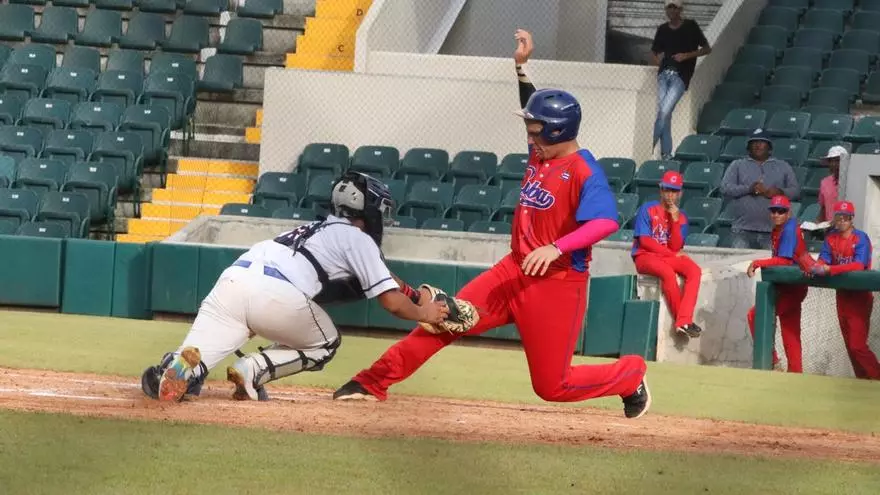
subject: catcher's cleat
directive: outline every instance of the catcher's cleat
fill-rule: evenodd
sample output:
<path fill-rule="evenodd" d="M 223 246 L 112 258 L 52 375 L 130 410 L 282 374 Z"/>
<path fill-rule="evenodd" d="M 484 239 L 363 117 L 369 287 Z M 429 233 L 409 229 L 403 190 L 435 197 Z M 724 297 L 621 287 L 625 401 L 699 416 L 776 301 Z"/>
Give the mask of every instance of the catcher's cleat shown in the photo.
<path fill-rule="evenodd" d="M 345 384 L 333 393 L 333 400 L 349 400 L 372 401 L 379 400 L 371 394 L 359 383 L 353 380 L 351 380 Z"/>
<path fill-rule="evenodd" d="M 185 347 L 181 353 L 176 356 L 162 373 L 159 384 L 158 399 L 161 401 L 180 401 L 189 389 L 193 381 L 193 369 L 199 366 L 201 362 L 200 351 L 194 347 Z"/>
<path fill-rule="evenodd" d="M 651 403 L 651 395 L 646 382 L 646 377 L 642 380 L 637 389 L 633 394 L 623 398 L 625 416 L 631 419 L 635 419 L 644 415 L 650 407 Z"/>
<path fill-rule="evenodd" d="M 270 400 L 264 386 L 254 387 L 255 373 L 254 368 L 249 358 L 245 357 L 239 359 L 231 366 L 227 368 L 227 380 L 231 382 L 235 387 L 233 394 L 233 399 L 238 400 L 245 400 L 266 401 Z"/>

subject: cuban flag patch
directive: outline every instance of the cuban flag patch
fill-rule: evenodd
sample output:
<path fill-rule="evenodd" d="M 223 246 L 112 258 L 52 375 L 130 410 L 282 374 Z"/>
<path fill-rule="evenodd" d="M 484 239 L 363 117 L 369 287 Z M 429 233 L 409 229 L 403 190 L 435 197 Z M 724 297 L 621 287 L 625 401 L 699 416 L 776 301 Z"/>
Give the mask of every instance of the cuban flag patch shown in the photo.
<path fill-rule="evenodd" d="M 561 175 L 562 180 L 566 180 L 570 179 L 570 174 L 567 172 L 563 172 Z"/>

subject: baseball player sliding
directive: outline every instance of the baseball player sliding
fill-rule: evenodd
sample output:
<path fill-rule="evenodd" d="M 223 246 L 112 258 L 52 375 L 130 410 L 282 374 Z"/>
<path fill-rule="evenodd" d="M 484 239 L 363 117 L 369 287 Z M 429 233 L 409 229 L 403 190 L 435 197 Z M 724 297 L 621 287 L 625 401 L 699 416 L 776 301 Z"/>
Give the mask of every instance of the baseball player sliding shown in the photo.
<path fill-rule="evenodd" d="M 616 202 L 603 171 L 591 153 L 581 148 L 576 140 L 581 122 L 581 106 L 571 94 L 557 89 L 536 90 L 525 74 L 525 65 L 533 49 L 532 36 L 521 29 L 516 34 L 517 46 L 515 57 L 522 109 L 517 113 L 524 121 L 528 138 L 529 159 L 512 225 L 511 252 L 491 268 L 464 286 L 456 296 L 474 304 L 479 311 L 479 321 L 465 334 L 474 335 L 513 322 L 518 328 L 527 360 L 533 389 L 545 401 L 571 402 L 616 395 L 623 399 L 625 417 L 636 418 L 645 414 L 651 403 L 651 396 L 645 380 L 646 364 L 642 357 L 629 354 L 610 364 L 571 366 L 571 360 L 582 327 L 587 298 L 591 246 L 619 229 Z M 388 387 L 409 377 L 434 354 L 463 335 L 455 332 L 433 332 L 418 326 L 405 338 L 391 347 L 369 368 L 362 371 L 335 392 L 334 399 L 386 399 Z"/>
<path fill-rule="evenodd" d="M 466 310 L 443 296 L 442 291 L 423 285 L 417 291 L 389 272 L 380 250 L 384 227 L 390 223 L 394 202 L 386 185 L 364 174 L 349 172 L 341 176 L 332 189 L 332 215 L 256 244 L 224 271 L 201 305 L 190 331 L 177 351 L 165 355 L 159 365 L 148 368 L 142 375 L 142 389 L 147 396 L 165 401 L 177 401 L 188 395 L 198 395 L 208 373 L 223 359 L 234 352 L 240 357 L 227 371 L 227 379 L 235 385 L 234 399 L 267 400 L 266 383 L 304 371 L 318 371 L 332 359 L 340 345 L 339 333 L 321 305 L 375 297 L 384 308 L 399 318 L 439 325 L 456 324 L 445 320 L 451 310 L 460 318 Z M 245 355 L 238 350 L 255 335 L 259 335 L 275 343 L 267 348 Z"/>
<path fill-rule="evenodd" d="M 817 264 L 810 269 L 808 275 L 815 276 L 831 276 L 852 271 L 871 270 L 872 248 L 870 239 L 865 232 L 854 228 L 853 219 L 855 212 L 854 204 L 847 201 L 837 201 L 833 207 L 833 215 L 834 229 L 827 233 Z M 836 295 L 838 318 L 844 342 L 857 378 L 880 380 L 880 363 L 868 345 L 869 326 L 872 312 L 873 296 L 872 291 L 858 291 L 838 289 Z"/>

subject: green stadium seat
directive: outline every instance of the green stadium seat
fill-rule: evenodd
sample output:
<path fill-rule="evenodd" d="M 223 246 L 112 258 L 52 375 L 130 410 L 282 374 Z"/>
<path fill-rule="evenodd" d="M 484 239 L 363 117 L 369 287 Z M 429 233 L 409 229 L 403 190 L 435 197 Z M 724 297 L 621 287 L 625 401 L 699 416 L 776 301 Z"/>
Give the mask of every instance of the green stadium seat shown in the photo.
<path fill-rule="evenodd" d="M 55 69 L 49 74 L 43 94 L 44 97 L 66 101 L 72 104 L 88 101 L 95 88 L 97 74 L 90 69 L 80 68 L 62 68 Z"/>
<path fill-rule="evenodd" d="M 732 136 L 726 143 L 720 154 L 716 159 L 718 161 L 724 163 L 729 163 L 737 159 L 746 157 L 748 153 L 747 144 L 749 136 Z"/>
<path fill-rule="evenodd" d="M 685 246 L 706 247 L 718 247 L 720 237 L 718 234 L 704 233 L 689 233 L 685 240 Z"/>
<path fill-rule="evenodd" d="M 803 112 L 783 111 L 775 114 L 769 121 L 764 131 L 768 135 L 772 137 L 790 137 L 801 138 L 805 136 L 811 121 L 811 114 Z"/>
<path fill-rule="evenodd" d="M 797 201 L 792 201 L 790 210 L 793 217 L 797 218 L 801 211 L 802 206 L 801 202 Z"/>
<path fill-rule="evenodd" d="M 164 53 L 160 52 L 152 55 L 150 62 L 149 73 L 166 73 L 181 74 L 186 76 L 193 80 L 198 79 L 198 72 L 195 60 L 191 56 L 179 53 Z"/>
<path fill-rule="evenodd" d="M 89 8 L 90 4 L 89 0 L 53 0 L 52 3 L 57 6 L 66 6 L 87 9 Z"/>
<path fill-rule="evenodd" d="M 826 69 L 822 74 L 819 82 L 819 86 L 825 88 L 830 88 L 839 89 L 848 93 L 850 101 L 855 101 L 860 92 L 861 78 L 857 71 L 850 69 Z"/>
<path fill-rule="evenodd" d="M 612 191 L 617 193 L 624 192 L 632 181 L 635 175 L 636 165 L 635 161 L 629 158 L 617 157 L 606 157 L 598 160 L 599 165 L 602 167 Z"/>
<path fill-rule="evenodd" d="M 798 217 L 798 222 L 815 222 L 819 214 L 820 210 L 820 205 L 817 203 L 811 203 L 804 208 L 803 208 Z"/>
<path fill-rule="evenodd" d="M 822 249 L 824 244 L 824 240 L 818 240 L 812 239 L 806 241 L 807 251 L 811 253 L 820 253 Z"/>
<path fill-rule="evenodd" d="M 5 92 L 5 96 L 18 96 L 24 98 L 34 98 L 39 97 L 45 85 L 47 74 L 46 70 L 39 66 L 33 65 L 16 65 L 6 65 L 0 77 L 0 92 Z"/>
<path fill-rule="evenodd" d="M 83 238 L 87 237 L 89 231 L 90 205 L 88 197 L 81 193 L 71 192 L 54 192 L 46 192 L 42 197 L 38 213 L 34 216 L 34 220 L 58 224 L 64 227 L 68 237 Z"/>
<path fill-rule="evenodd" d="M 701 233 L 716 220 L 722 209 L 722 199 L 704 197 L 702 198 L 693 198 L 687 201 L 682 208 L 688 218 L 689 231 L 693 233 Z"/>
<path fill-rule="evenodd" d="M 35 24 L 34 11 L 32 7 L 26 5 L 10 4 L 4 4 L 0 6 L 0 39 L 11 41 L 24 41 L 29 34 L 35 29 Z"/>
<path fill-rule="evenodd" d="M 106 64 L 105 71 L 118 71 L 139 73 L 142 77 L 145 72 L 145 61 L 144 54 L 136 50 L 120 49 L 111 49 L 109 53 Z"/>
<path fill-rule="evenodd" d="M 263 40 L 262 23 L 256 19 L 240 18 L 236 18 L 229 21 L 227 25 L 224 37 L 218 46 L 218 52 L 241 55 L 251 55 L 256 52 L 263 51 Z"/>
<path fill-rule="evenodd" d="M 24 105 L 27 99 L 19 95 L 0 95 L 0 124 L 8 126 L 17 124 L 21 116 Z"/>
<path fill-rule="evenodd" d="M 796 138 L 782 138 L 773 140 L 773 149 L 772 153 L 774 158 L 785 161 L 793 167 L 801 167 L 806 161 L 810 152 L 811 143 L 809 140 Z"/>
<path fill-rule="evenodd" d="M 172 24 L 170 36 L 161 44 L 164 51 L 191 53 L 197 53 L 202 49 L 209 45 L 209 25 L 206 18 L 187 15 L 182 15 L 175 18 Z"/>
<path fill-rule="evenodd" d="M 400 159 L 400 154 L 397 148 L 389 146 L 383 146 L 365 145 L 357 148 L 354 152 L 351 158 L 350 169 L 359 172 L 364 173 L 379 178 L 385 179 L 390 178 L 399 165 Z"/>
<path fill-rule="evenodd" d="M 821 140 L 819 141 L 815 141 L 812 149 L 804 166 L 811 167 L 820 167 L 824 168 L 821 162 L 821 158 L 827 155 L 828 150 L 833 146 L 843 146 L 850 154 L 852 150 L 852 143 L 841 141 L 833 141 Z"/>
<path fill-rule="evenodd" d="M 728 101 L 733 102 L 741 106 L 747 106 L 753 103 L 756 97 L 756 88 L 750 85 L 737 83 L 721 83 L 714 88 L 711 99 L 715 101 Z"/>
<path fill-rule="evenodd" d="M 816 88 L 811 91 L 807 101 L 807 106 L 821 106 L 835 109 L 837 113 L 849 113 L 851 100 L 849 92 L 836 88 L 826 88 Z"/>
<path fill-rule="evenodd" d="M 763 26 L 779 26 L 783 28 L 788 32 L 794 32 L 798 27 L 800 16 L 800 12 L 796 9 L 791 9 L 783 7 L 765 7 L 761 12 L 756 25 Z"/>
<path fill-rule="evenodd" d="M 876 61 L 878 52 L 880 52 L 880 32 L 875 30 L 851 29 L 844 34 L 840 44 L 840 48 L 845 49 L 850 49 L 861 50 L 869 54 L 870 60 L 872 64 Z"/>
<path fill-rule="evenodd" d="M 511 189 L 504 194 L 501 204 L 493 213 L 490 220 L 512 223 L 513 215 L 520 202 L 521 190 L 515 189 Z"/>
<path fill-rule="evenodd" d="M 506 222 L 486 221 L 476 221 L 468 228 L 468 232 L 475 233 L 510 235 L 512 231 L 512 225 Z"/>
<path fill-rule="evenodd" d="M 139 177 L 143 171 L 144 147 L 142 139 L 137 133 L 123 132 L 104 132 L 97 133 L 92 152 L 89 157 L 89 161 L 96 161 L 102 163 L 108 163 L 114 166 L 119 177 L 118 188 L 119 193 L 139 192 L 140 188 Z"/>
<path fill-rule="evenodd" d="M 82 69 L 89 70 L 97 74 L 101 72 L 101 56 L 99 50 L 89 47 L 72 45 L 67 47 L 63 56 L 62 62 L 60 67 L 68 69 Z"/>
<path fill-rule="evenodd" d="M 95 89 L 92 94 L 92 100 L 98 102 L 105 102 L 114 104 L 124 107 L 136 103 L 141 93 L 143 92 L 144 80 L 142 73 L 108 70 L 99 75 Z"/>
<path fill-rule="evenodd" d="M 785 50 L 780 66 L 802 66 L 810 69 L 814 77 L 820 73 L 823 68 L 825 58 L 824 53 L 820 50 L 812 48 L 797 47 L 793 47 Z"/>
<path fill-rule="evenodd" d="M 303 174 L 298 174 L 275 172 L 266 172 L 260 176 L 254 190 L 253 203 L 261 205 L 273 211 L 281 208 L 298 206 L 299 198 L 304 197 L 306 186 L 306 178 Z"/>
<path fill-rule="evenodd" d="M 831 52 L 834 48 L 836 38 L 836 34 L 825 29 L 805 28 L 795 32 L 792 46 L 802 48 L 811 48 L 819 50 L 826 53 Z"/>
<path fill-rule="evenodd" d="M 0 189 L 0 219 L 14 223 L 16 227 L 31 220 L 36 214 L 39 208 L 39 197 L 37 193 L 33 191 L 25 189 Z"/>
<path fill-rule="evenodd" d="M 822 105 L 805 105 L 800 108 L 800 111 L 813 115 L 824 114 L 837 114 L 842 113 L 834 107 Z"/>
<path fill-rule="evenodd" d="M 65 100 L 48 98 L 36 98 L 28 101 L 24 107 L 20 124 L 40 129 L 46 134 L 52 130 L 66 128 L 71 116 L 71 103 Z"/>
<path fill-rule="evenodd" d="M 124 108 L 117 104 L 102 102 L 83 102 L 78 104 L 74 105 L 70 120 L 69 127 L 76 130 L 81 129 L 95 132 L 106 131 L 115 131 L 119 124 Z"/>
<path fill-rule="evenodd" d="M 631 229 L 620 229 L 606 238 L 608 241 L 617 242 L 632 243 L 634 238 L 634 231 Z"/>
<path fill-rule="evenodd" d="M 783 86 L 787 87 L 796 88 L 799 92 L 799 100 L 787 99 L 783 100 L 789 108 L 796 107 L 800 100 L 806 97 L 806 96 L 813 87 L 814 79 L 814 73 L 812 69 L 804 66 L 781 66 L 776 68 L 771 84 L 775 87 Z"/>
<path fill-rule="evenodd" d="M 0 235 L 15 235 L 18 229 L 18 228 L 15 222 L 7 220 L 0 220 Z"/>
<path fill-rule="evenodd" d="M 810 169 L 804 182 L 800 184 L 801 186 L 801 193 L 800 200 L 809 205 L 818 201 L 819 189 L 822 181 L 828 174 L 828 170 L 819 168 L 820 169 Z M 816 217 L 816 213 L 808 220 L 814 221 Z"/>
<path fill-rule="evenodd" d="M 133 10 L 133 0 L 94 0 L 95 6 L 98 9 L 104 9 L 125 11 L 129 11 Z"/>
<path fill-rule="evenodd" d="M 693 134 L 685 137 L 676 149 L 674 153 L 675 160 L 682 161 L 715 161 L 720 154 L 724 142 L 724 138 L 720 136 Z"/>
<path fill-rule="evenodd" d="M 70 166 L 66 180 L 61 189 L 62 191 L 83 193 L 89 200 L 89 218 L 91 225 L 99 225 L 105 223 L 109 223 L 113 232 L 114 211 L 116 206 L 118 177 L 116 170 L 112 164 L 92 162 L 77 162 Z"/>
<path fill-rule="evenodd" d="M 262 218 L 271 218 L 271 211 L 264 207 L 265 206 L 243 203 L 228 203 L 221 206 L 220 215 L 240 216 Z"/>
<path fill-rule="evenodd" d="M 337 174 L 316 174 L 308 180 L 308 187 L 306 193 L 300 201 L 299 207 L 311 208 L 315 210 L 329 208 L 332 188 L 338 176 Z"/>
<path fill-rule="evenodd" d="M 863 30 L 880 31 L 880 11 L 866 11 L 862 10 L 854 13 L 850 27 L 853 30 Z M 866 0 L 862 0 L 863 5 Z"/>
<path fill-rule="evenodd" d="M 760 101 L 763 103 L 771 103 L 777 105 L 787 110 L 796 110 L 800 105 L 802 98 L 801 89 L 794 86 L 780 86 L 773 85 L 769 86 L 765 86 L 761 91 Z"/>
<path fill-rule="evenodd" d="M 172 14 L 176 12 L 177 8 L 183 6 L 183 2 L 178 2 L 174 0 L 139 0 L 139 9 L 144 12 L 161 13 L 165 13 Z"/>
<path fill-rule="evenodd" d="M 789 31 L 782 27 L 769 25 L 763 26 L 759 25 L 752 28 L 749 32 L 745 44 L 750 45 L 761 45 L 770 46 L 776 49 L 779 54 L 787 47 L 790 35 Z"/>
<path fill-rule="evenodd" d="M 808 167 L 803 166 L 799 167 L 793 167 L 793 171 L 798 184 L 802 184 L 806 182 L 808 178 L 809 172 L 812 171 Z"/>
<path fill-rule="evenodd" d="M 421 230 L 433 230 L 460 231 L 465 231 L 465 222 L 459 219 L 437 218 L 426 218 L 421 226 Z"/>
<path fill-rule="evenodd" d="M 854 14 L 858 14 L 858 12 L 865 12 L 876 13 L 880 12 L 880 0 L 859 0 L 857 12 Z"/>
<path fill-rule="evenodd" d="M 874 116 L 865 116 L 858 120 L 854 125 L 850 132 L 843 137 L 844 140 L 853 143 L 875 143 L 880 141 L 880 117 Z"/>
<path fill-rule="evenodd" d="M 814 114 L 811 120 L 811 124 L 806 136 L 807 139 L 816 140 L 837 140 L 841 139 L 851 131 L 853 123 L 853 119 L 851 115 L 847 114 Z"/>
<path fill-rule="evenodd" d="M 725 75 L 723 82 L 730 83 L 744 84 L 756 88 L 756 92 L 766 83 L 768 72 L 766 68 L 758 65 L 737 65 L 730 66 Z M 768 27 L 758 27 L 758 29 L 768 29 L 777 30 L 777 27 L 770 26 Z"/>
<path fill-rule="evenodd" d="M 407 196 L 407 199 L 399 206 L 397 215 L 413 216 L 418 220 L 420 225 L 428 218 L 432 218 L 443 217 L 447 209 L 453 204 L 454 196 L 454 189 L 452 184 L 446 183 L 425 181 L 415 183 Z"/>
<path fill-rule="evenodd" d="M 857 71 L 862 79 L 865 79 L 869 73 L 871 68 L 871 54 L 865 51 L 858 49 L 838 49 L 832 53 L 828 65 L 828 69 L 849 69 Z"/>
<path fill-rule="evenodd" d="M 864 103 L 873 105 L 880 104 L 880 71 L 874 71 L 869 77 L 861 94 L 861 98 Z"/>
<path fill-rule="evenodd" d="M 681 171 L 681 162 L 674 160 L 647 160 L 638 168 L 634 177 L 630 191 L 636 192 L 639 195 L 640 203 L 656 198 L 659 192 L 659 184 L 664 173 L 670 170 Z"/>
<path fill-rule="evenodd" d="M 395 216 L 393 220 L 392 227 L 399 228 L 416 229 L 418 226 L 418 221 L 415 217 L 409 216 Z"/>
<path fill-rule="evenodd" d="M 618 212 L 622 218 L 621 226 L 628 224 L 630 220 L 634 217 L 637 212 L 639 205 L 639 198 L 638 194 L 632 193 L 616 193 L 615 196 Z"/>
<path fill-rule="evenodd" d="M 54 46 L 48 44 L 28 43 L 15 48 L 7 61 L 7 65 L 20 65 L 31 66 L 35 65 L 44 69 L 47 73 L 56 67 L 56 50 Z"/>
<path fill-rule="evenodd" d="M 166 108 L 149 105 L 139 104 L 126 107 L 120 119 L 117 130 L 138 133 L 144 145 L 144 164 L 164 163 L 169 145 L 171 120 L 170 114 Z"/>
<path fill-rule="evenodd" d="M 699 114 L 696 131 L 700 134 L 712 134 L 716 132 L 721 122 L 730 111 L 740 107 L 736 103 L 727 101 L 708 101 L 701 109 Z"/>
<path fill-rule="evenodd" d="M 843 13 L 844 17 L 851 15 L 855 7 L 855 0 L 814 0 L 813 8 L 818 9 L 824 9 L 837 11 Z"/>
<path fill-rule="evenodd" d="M 223 92 L 229 92 L 243 87 L 243 61 L 241 57 L 235 55 L 225 54 L 216 54 L 208 58 L 205 62 L 204 73 L 202 79 L 198 81 L 198 88 L 200 91 Z"/>
<path fill-rule="evenodd" d="M 810 28 L 823 29 L 831 32 L 838 36 L 842 35 L 844 31 L 845 19 L 844 13 L 838 10 L 822 9 L 814 8 L 807 11 L 804 15 L 801 25 L 804 28 Z"/>
<path fill-rule="evenodd" d="M 738 51 L 733 63 L 737 65 L 755 65 L 760 66 L 769 71 L 775 67 L 777 55 L 774 47 L 762 45 L 744 45 Z"/>
<path fill-rule="evenodd" d="M 71 7 L 62 7 L 53 5 L 44 8 L 42 12 L 40 26 L 31 33 L 31 41 L 42 43 L 51 43 L 66 44 L 69 39 L 78 33 L 78 18 L 77 11 Z"/>
<path fill-rule="evenodd" d="M 347 169 L 350 162 L 349 148 L 343 144 L 329 143 L 311 143 L 305 146 L 298 160 L 297 172 L 309 176 L 317 174 L 329 174 L 337 176 L 344 170 Z"/>
<path fill-rule="evenodd" d="M 443 176 L 443 181 L 450 182 L 454 185 L 455 194 L 458 194 L 465 185 L 477 185 L 481 186 L 486 184 L 489 178 L 493 176 L 498 166 L 498 158 L 496 154 L 491 152 L 477 151 L 469 151 L 465 150 L 458 153 L 454 156 L 448 172 Z"/>
<path fill-rule="evenodd" d="M 745 108 L 730 111 L 721 123 L 716 134 L 730 136 L 751 134 L 754 130 L 765 127 L 766 112 L 762 110 L 758 110 L 750 108 Z"/>
<path fill-rule="evenodd" d="M 16 189 L 25 189 L 33 191 L 41 196 L 45 193 L 52 191 L 59 191 L 66 180 L 69 165 L 62 161 L 56 160 L 37 158 L 28 158 L 21 161 L 18 166 L 18 172 L 15 184 Z"/>
<path fill-rule="evenodd" d="M 9 126 L 0 128 L 0 152 L 15 159 L 16 163 L 20 163 L 23 159 L 36 157 L 42 152 L 44 135 L 41 130 L 35 128 L 20 126 Z"/>
<path fill-rule="evenodd" d="M 83 130 L 61 129 L 49 132 L 46 136 L 44 144 L 44 148 L 40 156 L 45 159 L 56 160 L 69 164 L 79 161 L 83 161 L 87 159 L 91 153 L 94 145 L 94 133 Z"/>
<path fill-rule="evenodd" d="M 6 45 L 0 44 L 0 67 L 4 66 L 8 60 L 11 56 L 13 50 L 10 46 Z"/>
<path fill-rule="evenodd" d="M 520 190 L 521 184 L 527 167 L 528 159 L 528 154 L 517 153 L 513 153 L 505 156 L 502 160 L 494 176 L 489 180 L 489 184 L 501 187 L 503 197 L 511 190 Z"/>
<path fill-rule="evenodd" d="M 70 237 L 70 233 L 64 225 L 58 223 L 44 222 L 25 222 L 16 230 L 16 235 L 23 236 L 32 237 L 55 238 L 62 239 Z"/>
<path fill-rule="evenodd" d="M 283 207 L 272 211 L 271 217 L 278 219 L 310 221 L 316 220 L 317 214 L 313 209 L 305 208 L 301 208 L 293 206 Z"/>
<path fill-rule="evenodd" d="M 384 182 L 388 188 L 395 202 L 395 205 L 401 205 L 406 198 L 407 186 L 405 181 L 397 179 L 386 179 L 382 182 Z"/>
<path fill-rule="evenodd" d="M 715 162 L 695 162 L 688 165 L 683 175 L 683 181 L 682 202 L 684 203 L 688 197 L 710 197 L 715 193 L 721 182 L 726 168 L 725 163 Z"/>
<path fill-rule="evenodd" d="M 128 27 L 125 35 L 119 38 L 118 44 L 120 48 L 139 50 L 155 50 L 165 39 L 165 19 L 161 14 L 142 11 L 140 11 L 131 17 L 128 23 Z M 130 70 L 126 68 L 116 70 Z M 141 68 L 143 65 L 143 60 L 141 60 Z"/>
<path fill-rule="evenodd" d="M 273 18 L 277 15 L 283 13 L 283 0 L 251 0 L 238 5 L 236 12 L 239 17 L 264 18 Z"/>
<path fill-rule="evenodd" d="M 222 10 L 226 10 L 227 6 L 227 0 L 187 0 L 183 10 L 183 14 L 188 14 L 202 16 L 212 16 L 219 15 Z"/>
<path fill-rule="evenodd" d="M 866 143 L 858 146 L 857 151 L 858 154 L 880 154 L 880 144 L 874 143 Z"/>
<path fill-rule="evenodd" d="M 111 10 L 91 10 L 87 15 L 83 29 L 75 38 L 75 43 L 78 45 L 109 47 L 122 37 L 122 18 L 120 12 Z"/>
<path fill-rule="evenodd" d="M 447 151 L 439 149 L 429 148 L 412 148 L 405 153 L 401 162 L 400 168 L 394 173 L 394 178 L 405 180 L 409 190 L 412 190 L 413 184 L 419 180 L 426 181 L 438 181 L 447 172 L 449 165 L 449 156 Z"/>
<path fill-rule="evenodd" d="M 783 7 L 787 8 L 794 9 L 802 13 L 807 10 L 810 6 L 811 0 L 770 0 L 767 2 L 767 6 L 772 7 Z"/>
<path fill-rule="evenodd" d="M 501 198 L 501 190 L 495 187 L 484 185 L 465 185 L 456 195 L 453 203 L 446 211 L 443 217 L 449 219 L 457 219 L 462 221 L 464 225 L 463 229 L 469 227 L 473 222 L 481 220 L 489 220 L 493 212 L 500 206 Z"/>
<path fill-rule="evenodd" d="M 0 189 L 5 188 L 9 188 L 14 183 L 16 175 L 17 166 L 15 161 L 12 157 L 0 155 Z"/>
<path fill-rule="evenodd" d="M 154 108 L 159 107 L 166 109 L 170 117 L 170 130 L 182 130 L 188 118 L 194 108 L 194 100 L 195 92 L 193 79 L 181 74 L 158 72 L 151 70 L 144 82 L 144 89 L 139 101 L 142 104 L 149 105 Z"/>

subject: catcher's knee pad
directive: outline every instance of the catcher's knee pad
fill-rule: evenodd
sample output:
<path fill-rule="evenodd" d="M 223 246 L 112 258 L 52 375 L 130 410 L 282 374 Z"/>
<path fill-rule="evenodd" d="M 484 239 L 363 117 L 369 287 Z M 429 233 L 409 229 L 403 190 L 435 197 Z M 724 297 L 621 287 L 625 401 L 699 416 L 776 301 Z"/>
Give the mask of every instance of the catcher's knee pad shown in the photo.
<path fill-rule="evenodd" d="M 340 339 L 338 338 L 317 349 L 301 350 L 293 349 L 276 345 L 266 348 L 260 348 L 258 352 L 252 353 L 242 358 L 249 360 L 254 369 L 253 380 L 254 388 L 258 389 L 267 383 L 305 371 L 320 371 L 333 358 L 340 344 Z"/>
<path fill-rule="evenodd" d="M 158 365 L 148 367 L 142 374 L 141 380 L 142 390 L 146 395 L 154 399 L 158 399 L 159 387 L 162 375 L 174 359 L 174 353 L 166 353 Z M 198 396 L 205 381 L 208 374 L 207 368 L 203 362 L 200 362 L 198 368 L 193 370 L 193 376 L 189 381 L 185 395 Z"/>

